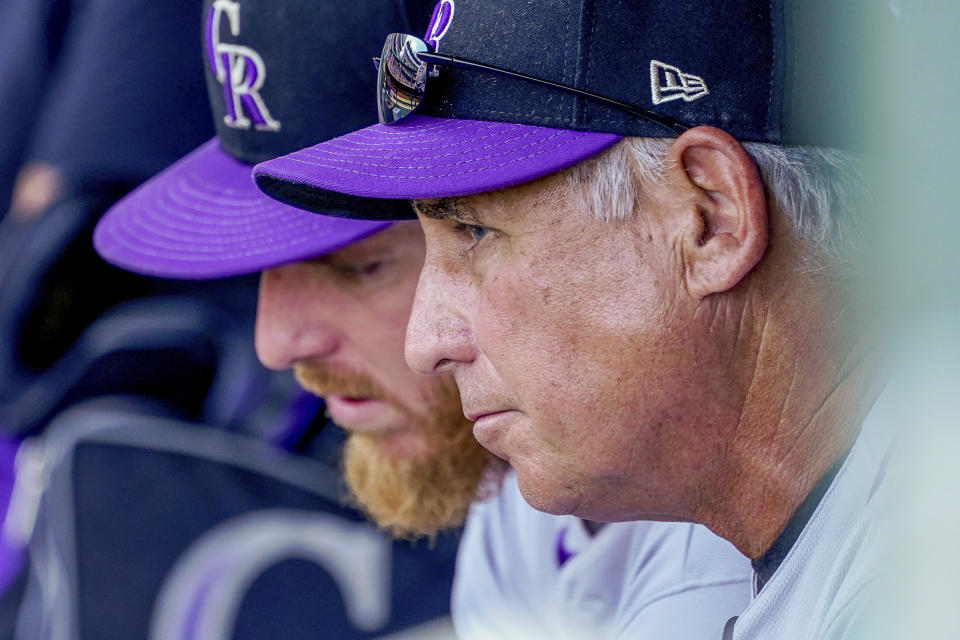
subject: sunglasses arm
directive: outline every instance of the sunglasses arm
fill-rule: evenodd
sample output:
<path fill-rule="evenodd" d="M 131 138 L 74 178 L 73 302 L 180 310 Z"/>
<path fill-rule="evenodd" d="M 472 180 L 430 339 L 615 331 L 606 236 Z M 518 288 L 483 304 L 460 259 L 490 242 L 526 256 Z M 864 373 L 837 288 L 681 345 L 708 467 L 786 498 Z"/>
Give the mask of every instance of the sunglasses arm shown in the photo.
<path fill-rule="evenodd" d="M 420 52 L 416 55 L 422 61 L 433 65 L 478 71 L 485 71 L 533 82 L 587 98 L 615 107 L 639 117 L 663 126 L 678 135 L 691 128 L 683 123 L 635 105 L 590 92 L 536 77 L 523 74 L 487 64 L 477 62 L 467 59 L 434 52 Z"/>

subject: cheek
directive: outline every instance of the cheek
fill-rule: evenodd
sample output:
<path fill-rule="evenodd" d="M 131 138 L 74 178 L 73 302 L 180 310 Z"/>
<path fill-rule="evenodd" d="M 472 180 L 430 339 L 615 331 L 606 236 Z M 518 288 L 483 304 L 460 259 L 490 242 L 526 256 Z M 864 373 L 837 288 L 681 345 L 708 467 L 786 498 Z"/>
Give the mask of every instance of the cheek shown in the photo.
<path fill-rule="evenodd" d="M 379 304 L 359 302 L 349 305 L 340 305 L 335 315 L 349 346 L 339 352 L 343 361 L 363 371 L 376 380 L 378 384 L 407 407 L 411 408 L 419 406 L 422 398 L 421 385 L 422 377 L 409 369 L 404 360 L 403 351 L 408 312 L 408 307 L 401 304 L 385 304 L 383 299 Z"/>
<path fill-rule="evenodd" d="M 617 374 L 636 365 L 637 353 L 645 350 L 644 343 L 655 343 L 668 310 L 657 279 L 637 261 L 576 259 L 571 253 L 567 259 L 515 265 L 481 284 L 474 313 L 474 329 L 479 346 L 501 375 L 515 378 L 511 381 L 521 385 L 525 378 L 535 377 L 555 393 L 563 393 L 572 388 L 579 389 L 605 373 Z"/>
<path fill-rule="evenodd" d="M 561 473 L 572 475 L 577 468 L 592 476 L 585 466 L 607 475 L 626 465 L 644 439 L 637 438 L 636 425 L 647 417 L 656 422 L 663 403 L 654 392 L 660 372 L 666 367 L 662 348 L 670 336 L 670 306 L 655 275 L 634 264 L 632 270 L 601 263 L 596 270 L 580 270 L 572 275 L 569 270 L 541 266 L 539 273 L 564 274 L 565 278 L 499 278 L 481 296 L 475 333 L 502 385 L 512 393 L 528 421 L 515 437 L 519 460 L 526 453 Z"/>
<path fill-rule="evenodd" d="M 480 297 L 475 325 L 475 336 L 496 381 L 495 387 L 510 395 L 526 419 L 517 434 L 520 458 L 524 456 L 522 448 L 529 445 L 531 454 L 563 448 L 569 445 L 581 431 L 567 426 L 568 418 L 579 415 L 581 407 L 571 407 L 572 403 L 589 402 L 587 390 L 596 385 L 595 375 L 597 354 L 589 352 L 594 341 L 588 337 L 593 329 L 583 314 L 577 312 L 578 306 L 555 292 L 568 290 L 557 284 L 527 279 L 500 278 Z"/>
<path fill-rule="evenodd" d="M 421 376 L 409 369 L 403 357 L 406 321 L 407 317 L 402 314 L 385 314 L 371 315 L 369 311 L 350 325 L 354 343 L 364 354 L 371 374 L 377 376 L 383 385 L 393 389 L 394 393 L 403 395 L 406 402 L 418 399 L 420 395 Z"/>
<path fill-rule="evenodd" d="M 412 307 L 418 272 L 397 280 L 388 287 L 365 293 L 353 299 L 349 309 L 343 308 L 342 322 L 352 337 L 355 344 L 365 347 L 368 353 L 387 365 L 389 370 L 408 370 L 402 358 L 406 330 Z"/>

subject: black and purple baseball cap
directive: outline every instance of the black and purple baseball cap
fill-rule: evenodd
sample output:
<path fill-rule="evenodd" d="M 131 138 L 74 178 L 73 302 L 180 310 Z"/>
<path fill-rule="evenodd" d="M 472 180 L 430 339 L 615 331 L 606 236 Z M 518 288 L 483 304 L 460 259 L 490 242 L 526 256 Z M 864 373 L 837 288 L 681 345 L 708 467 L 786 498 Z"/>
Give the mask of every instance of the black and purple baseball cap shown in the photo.
<path fill-rule="evenodd" d="M 390 81 L 405 77 L 419 92 L 416 111 L 390 124 L 377 124 L 255 166 L 257 185 L 274 199 L 324 213 L 340 194 L 393 201 L 459 196 L 512 186 L 561 170 L 603 151 L 625 136 L 670 137 L 689 126 L 710 125 L 724 129 L 742 141 L 839 147 L 862 130 L 849 120 L 848 99 L 857 86 L 857 58 L 843 48 L 851 36 L 842 32 L 837 9 L 833 0 L 459 0 L 439 0 L 424 38 L 400 39 L 382 52 Z M 382 115 L 384 103 L 409 109 L 409 97 L 378 95 Z M 368 218 L 390 218 L 396 211 L 386 208 L 362 212 Z M 429 65 L 410 53 L 418 47 L 432 57 Z M 381 73 L 380 92 L 397 90 Z M 609 105 L 613 101 L 632 106 L 632 110 Z"/>
<path fill-rule="evenodd" d="M 350 2 L 318 2 L 311 0 L 205 0 L 202 31 L 207 87 L 218 135 L 155 177 L 107 211 L 94 232 L 95 248 L 106 260 L 129 270 L 153 276 L 199 279 L 243 274 L 328 253 L 384 229 L 390 223 L 348 219 L 359 211 L 379 210 L 375 218 L 409 218 L 409 205 L 400 201 L 371 201 L 346 195 L 329 197 L 326 211 L 337 217 L 318 216 L 272 200 L 257 190 L 250 173 L 254 164 L 366 125 L 374 120 L 375 72 L 371 60 L 382 49 L 383 33 L 425 26 L 432 0 L 354 0 Z M 156 123 L 176 136 L 177 114 L 172 111 L 168 121 Z"/>

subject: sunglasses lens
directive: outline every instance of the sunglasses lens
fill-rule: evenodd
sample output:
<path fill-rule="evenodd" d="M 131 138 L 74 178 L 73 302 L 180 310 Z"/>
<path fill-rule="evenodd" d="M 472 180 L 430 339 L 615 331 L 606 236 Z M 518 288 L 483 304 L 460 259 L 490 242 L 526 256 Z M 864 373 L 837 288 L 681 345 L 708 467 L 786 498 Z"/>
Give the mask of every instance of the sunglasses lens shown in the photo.
<path fill-rule="evenodd" d="M 397 33 L 387 36 L 383 50 L 378 71 L 378 84 L 377 93 L 379 121 L 383 124 L 393 124 L 416 110 L 422 102 L 425 90 L 427 65 L 419 59 L 418 54 L 429 50 L 425 42 L 416 37 Z"/>

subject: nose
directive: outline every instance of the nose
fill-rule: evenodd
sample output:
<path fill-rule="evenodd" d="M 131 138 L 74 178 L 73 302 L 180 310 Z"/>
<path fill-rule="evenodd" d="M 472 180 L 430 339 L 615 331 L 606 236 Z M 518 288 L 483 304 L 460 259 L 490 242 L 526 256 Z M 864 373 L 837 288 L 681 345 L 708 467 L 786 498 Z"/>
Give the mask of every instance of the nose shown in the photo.
<path fill-rule="evenodd" d="M 407 328 L 405 343 L 405 358 L 409 367 L 420 374 L 429 375 L 439 375 L 453 372 L 458 366 L 472 362 L 476 354 L 472 332 L 466 314 L 468 300 L 466 288 L 457 284 L 455 279 L 440 266 L 433 263 L 428 249 L 426 260 L 420 276 Z"/>
<path fill-rule="evenodd" d="M 285 369 L 302 359 L 328 356 L 337 350 L 340 339 L 335 327 L 328 317 L 328 311 L 335 306 L 322 292 L 317 290 L 317 279 L 311 279 L 303 266 L 296 263 L 266 270 L 261 274 L 255 330 L 255 343 L 257 354 L 262 364 L 271 369 Z"/>

